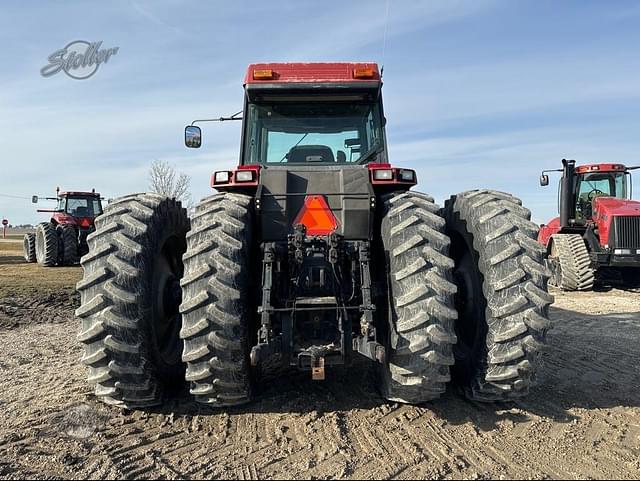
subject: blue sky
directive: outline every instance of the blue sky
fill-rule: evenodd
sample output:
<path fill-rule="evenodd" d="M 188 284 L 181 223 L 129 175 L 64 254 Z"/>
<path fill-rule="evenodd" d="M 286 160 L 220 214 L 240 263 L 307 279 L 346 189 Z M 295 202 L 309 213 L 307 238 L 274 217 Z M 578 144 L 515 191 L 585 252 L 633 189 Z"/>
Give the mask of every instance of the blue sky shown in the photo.
<path fill-rule="evenodd" d="M 174 1 L 94 2 L 14 2 L 3 4 L 0 21 L 0 194 L 16 196 L 51 195 L 57 185 L 69 190 L 96 188 L 108 197 L 147 190 L 147 168 L 154 159 L 166 160 L 191 176 L 194 199 L 208 195 L 211 171 L 237 165 L 239 149 L 239 123 L 209 124 L 203 128 L 203 148 L 194 151 L 183 146 L 183 127 L 195 118 L 232 114 L 242 108 L 242 83 L 247 63 L 265 61 L 382 61 L 386 0 L 301 2 L 178 2 Z M 636 1 L 409 1 L 390 0 L 383 91 L 391 162 L 417 168 L 421 190 L 432 194 L 441 202 L 451 194 L 476 187 L 491 187 L 519 195 L 538 221 L 548 220 L 556 211 L 556 188 L 540 189 L 537 179 L 541 168 L 557 168 L 563 156 L 586 162 L 613 161 L 640 165 L 640 3 Z M 103 41 L 102 48 L 119 47 L 119 51 L 88 80 L 76 81 L 61 73 L 45 79 L 39 73 L 50 54 L 74 40 Z M 0 197 L 0 214 L 15 223 L 44 221 L 27 199 Z"/>

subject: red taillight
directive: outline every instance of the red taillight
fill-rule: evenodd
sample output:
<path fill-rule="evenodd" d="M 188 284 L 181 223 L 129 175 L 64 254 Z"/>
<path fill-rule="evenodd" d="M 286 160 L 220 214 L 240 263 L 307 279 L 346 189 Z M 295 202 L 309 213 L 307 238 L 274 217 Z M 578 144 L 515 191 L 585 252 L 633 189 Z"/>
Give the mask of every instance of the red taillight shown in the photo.
<path fill-rule="evenodd" d="M 91 225 L 91 220 L 88 218 L 83 218 L 80 223 L 80 226 L 86 228 L 90 227 Z"/>
<path fill-rule="evenodd" d="M 294 222 L 294 226 L 302 224 L 307 228 L 307 235 L 327 235 L 333 233 L 336 229 L 338 225 L 338 221 L 328 205 L 326 200 L 323 196 L 315 195 L 313 196 L 307 196 L 301 210 L 298 214 Z"/>

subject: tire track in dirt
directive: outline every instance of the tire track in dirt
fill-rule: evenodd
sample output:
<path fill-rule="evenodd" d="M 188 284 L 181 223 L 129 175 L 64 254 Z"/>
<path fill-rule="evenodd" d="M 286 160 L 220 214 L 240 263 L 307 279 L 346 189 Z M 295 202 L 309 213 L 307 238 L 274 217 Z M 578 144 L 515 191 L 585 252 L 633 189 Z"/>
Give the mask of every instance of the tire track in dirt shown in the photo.
<path fill-rule="evenodd" d="M 359 365 L 347 372 L 332 372 L 327 383 L 313 384 L 306 375 L 295 374 L 269 382 L 254 404 L 225 413 L 204 411 L 186 398 L 172 401 L 159 411 L 125 412 L 97 403 L 85 381 L 85 370 L 78 362 L 80 350 L 75 343 L 76 324 L 67 305 L 62 323 L 43 323 L 44 315 L 10 329 L 0 328 L 0 407 L 5 414 L 0 420 L 0 478 L 122 478 L 127 479 L 224 477 L 242 479 L 300 478 L 514 478 L 610 478 L 631 479 L 640 477 L 640 377 L 636 351 L 640 344 L 638 295 L 616 291 L 609 293 L 588 293 L 574 297 L 562 294 L 551 315 L 555 324 L 541 384 L 528 398 L 511 404 L 487 405 L 465 401 L 452 388 L 440 401 L 420 407 L 384 403 L 374 389 L 369 370 Z M 79 405 L 86 406 L 99 420 L 94 433 L 83 439 L 67 435 L 68 411 Z M 585 313 L 592 306 L 597 306 L 597 312 Z"/>

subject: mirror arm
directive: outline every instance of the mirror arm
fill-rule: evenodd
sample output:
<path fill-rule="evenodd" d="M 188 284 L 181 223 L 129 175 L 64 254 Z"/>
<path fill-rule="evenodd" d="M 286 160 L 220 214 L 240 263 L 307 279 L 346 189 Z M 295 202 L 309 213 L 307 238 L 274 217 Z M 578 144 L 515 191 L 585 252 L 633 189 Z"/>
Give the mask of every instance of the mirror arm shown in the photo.
<path fill-rule="evenodd" d="M 199 122 L 219 122 L 237 120 L 241 120 L 244 118 L 240 117 L 236 117 L 239 115 L 243 113 L 243 111 L 240 111 L 236 113 L 229 117 L 222 117 L 210 119 L 200 119 L 194 120 L 191 124 L 192 126 Z"/>

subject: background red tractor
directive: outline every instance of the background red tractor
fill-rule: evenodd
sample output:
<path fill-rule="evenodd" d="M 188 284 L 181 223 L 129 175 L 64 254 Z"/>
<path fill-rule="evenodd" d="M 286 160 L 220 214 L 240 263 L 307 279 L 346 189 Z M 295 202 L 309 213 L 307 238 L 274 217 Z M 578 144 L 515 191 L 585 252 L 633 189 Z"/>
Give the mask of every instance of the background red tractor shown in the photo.
<path fill-rule="evenodd" d="M 58 202 L 55 209 L 41 209 L 37 212 L 45 212 L 54 214 L 48 222 L 40 223 L 36 228 L 35 234 L 31 233 L 24 235 L 24 255 L 27 262 L 37 262 L 46 267 L 58 265 L 74 265 L 78 263 L 81 256 L 88 253 L 87 236 L 95 230 L 94 222 L 96 217 L 102 213 L 101 196 L 93 190 L 89 192 L 60 192 L 59 187 L 56 191 L 56 197 L 44 198 Z M 32 196 L 32 202 L 36 204 L 39 200 L 38 196 Z"/>
<path fill-rule="evenodd" d="M 619 164 L 595 164 L 576 166 L 574 160 L 563 159 L 563 169 L 543 171 L 540 180 L 541 186 L 549 184 L 548 172 L 563 172 L 559 188 L 559 211 L 560 215 L 541 227 L 538 239 L 547 249 L 548 263 L 553 273 L 552 283 L 565 290 L 587 290 L 592 288 L 595 280 L 623 282 L 628 285 L 640 284 L 640 202 L 631 200 L 632 192 L 631 171 L 640 167 L 629 167 Z"/>

